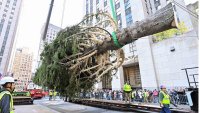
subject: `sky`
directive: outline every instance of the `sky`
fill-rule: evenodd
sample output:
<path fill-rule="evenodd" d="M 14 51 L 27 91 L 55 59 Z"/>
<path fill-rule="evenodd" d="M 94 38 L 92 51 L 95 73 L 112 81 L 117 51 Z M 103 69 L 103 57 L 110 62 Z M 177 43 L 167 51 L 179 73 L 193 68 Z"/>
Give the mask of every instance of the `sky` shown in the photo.
<path fill-rule="evenodd" d="M 18 48 L 24 47 L 28 47 L 34 54 L 34 60 L 36 60 L 39 46 L 39 41 L 41 37 L 41 30 L 43 26 L 46 21 L 47 16 L 51 0 L 23 0 L 23 2 L 20 16 L 16 35 L 15 49 Z M 65 9 L 65 14 L 63 20 L 63 27 L 65 27 L 73 25 L 79 22 L 80 22 L 83 17 L 83 0 L 66 0 Z M 57 26 L 61 27 L 61 22 L 63 6 L 64 0 L 54 0 L 54 4 L 50 22 L 51 23 Z M 186 4 L 192 3 L 198 0 L 184 0 Z"/>
<path fill-rule="evenodd" d="M 34 59 L 36 59 L 37 53 L 39 46 L 39 42 L 41 35 L 41 30 L 43 26 L 46 21 L 51 0 L 23 0 L 23 2 L 20 16 L 16 35 L 16 41 L 15 45 L 16 48 L 27 47 L 34 53 Z M 73 25 L 77 23 L 82 20 L 83 14 L 83 0 L 66 0 L 65 10 L 65 14 L 63 20 L 63 27 L 69 26 Z M 64 0 L 54 0 L 54 4 L 50 22 L 51 23 L 57 26 L 61 27 L 61 22 L 63 7 Z"/>

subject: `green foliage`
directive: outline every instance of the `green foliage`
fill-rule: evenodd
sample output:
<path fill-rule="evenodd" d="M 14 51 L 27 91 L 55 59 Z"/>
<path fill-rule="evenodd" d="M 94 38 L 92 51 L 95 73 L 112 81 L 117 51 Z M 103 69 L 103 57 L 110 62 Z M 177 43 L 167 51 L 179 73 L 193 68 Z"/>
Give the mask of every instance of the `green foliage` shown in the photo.
<path fill-rule="evenodd" d="M 186 32 L 187 32 L 187 28 L 183 22 L 180 22 L 178 25 L 178 29 L 172 29 L 165 31 L 155 34 L 153 35 L 157 38 L 155 40 L 156 42 L 161 41 L 168 38 L 173 37 L 173 36 L 182 34 Z"/>
<path fill-rule="evenodd" d="M 78 41 L 77 43 L 76 37 L 68 38 L 66 37 L 68 37 L 79 32 L 79 26 L 72 26 L 58 33 L 58 35 L 56 39 L 50 44 L 45 44 L 43 52 L 41 53 L 41 57 L 42 63 L 40 67 L 38 69 L 33 80 L 36 84 L 52 89 L 56 88 L 56 90 L 60 92 L 62 95 L 66 95 L 70 97 L 74 97 L 76 93 L 80 92 L 81 90 L 82 89 L 87 90 L 91 89 L 93 85 L 95 82 L 94 78 L 87 79 L 83 78 L 80 77 L 84 76 L 88 76 L 90 74 L 86 73 L 80 73 L 79 77 L 73 72 L 69 71 L 68 67 L 64 66 L 60 64 L 60 60 L 64 58 L 73 54 L 77 53 Z"/>

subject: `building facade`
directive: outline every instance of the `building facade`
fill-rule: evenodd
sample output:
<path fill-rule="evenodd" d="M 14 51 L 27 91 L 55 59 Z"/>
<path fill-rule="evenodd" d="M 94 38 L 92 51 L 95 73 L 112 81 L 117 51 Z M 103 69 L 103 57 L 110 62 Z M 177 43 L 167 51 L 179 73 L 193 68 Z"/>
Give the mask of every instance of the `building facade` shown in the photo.
<path fill-rule="evenodd" d="M 44 44 L 47 43 L 48 44 L 52 42 L 56 37 L 58 33 L 62 28 L 59 27 L 52 24 L 49 24 L 48 26 L 46 38 L 44 39 L 43 40 L 41 35 L 41 37 L 39 47 L 37 60 L 37 64 L 35 68 L 36 69 L 41 65 L 40 56 L 40 55 L 42 52 L 44 48 Z M 43 34 L 44 28 L 44 26 L 42 30 L 41 29 L 41 34 Z"/>
<path fill-rule="evenodd" d="M 15 55 L 12 69 L 13 77 L 18 80 L 17 81 L 15 88 L 16 86 L 16 91 L 21 91 L 25 89 L 26 89 L 27 86 L 31 80 L 32 74 L 32 67 L 33 57 L 33 53 L 29 52 L 28 48 L 24 48 L 20 49 L 17 49 Z"/>
<path fill-rule="evenodd" d="M 169 87 L 175 86 L 180 87 L 185 87 L 188 85 L 186 78 L 178 79 L 184 72 L 179 72 L 181 69 L 180 65 L 184 65 L 181 62 L 182 60 L 186 62 L 190 65 L 197 66 L 197 64 L 193 62 L 197 61 L 198 57 L 196 53 L 198 49 L 196 39 L 189 37 L 194 43 L 195 41 L 193 53 L 189 53 L 188 48 L 191 48 L 186 43 L 188 40 L 185 38 L 182 40 L 169 39 L 170 41 L 175 40 L 174 46 L 182 45 L 185 49 L 181 49 L 180 53 L 185 52 L 187 57 L 194 57 L 193 61 L 188 61 L 190 60 L 185 61 L 184 58 L 180 58 L 176 61 L 179 61 L 179 67 L 174 68 L 170 73 L 166 73 L 168 68 L 168 72 L 172 68 L 172 64 L 166 61 L 165 67 L 159 68 L 159 62 L 163 63 L 162 58 L 155 58 L 154 54 L 159 51 L 161 55 L 165 53 L 162 52 L 166 51 L 166 43 L 170 43 L 164 40 L 162 44 L 152 42 L 152 36 L 147 36 L 140 39 L 127 45 L 122 48 L 125 54 L 125 60 L 121 67 L 118 70 L 117 74 L 113 77 L 111 82 L 112 90 L 122 90 L 124 82 L 129 81 L 133 88 L 146 88 L 153 89 L 158 88 L 161 84 L 165 84 Z M 140 21 L 155 13 L 158 10 L 166 5 L 171 1 L 168 0 L 113 0 L 115 4 L 115 8 L 119 29 L 125 28 L 129 26 L 136 21 Z M 86 14 L 96 13 L 99 11 L 108 12 L 112 15 L 111 11 L 110 0 L 84 0 L 84 8 L 83 12 L 86 16 Z M 189 14 L 181 8 L 179 4 L 184 5 L 184 0 L 174 0 L 178 3 L 173 3 L 174 12 L 176 16 L 176 22 L 184 22 L 189 31 L 193 30 L 193 29 Z M 172 58 L 176 59 L 173 54 L 167 55 L 164 60 L 167 60 Z M 101 82 L 95 88 L 105 88 Z M 157 51 L 156 48 L 162 48 Z M 177 77 L 173 74 L 177 73 Z M 173 81 L 171 84 L 167 82 Z M 163 69 L 167 69 L 164 72 Z M 168 78 L 174 76 L 174 78 Z M 184 38 L 188 36 L 183 36 Z M 172 73 L 173 75 L 168 75 Z M 181 76 L 186 76 L 185 74 Z M 187 67 L 189 66 L 184 66 Z"/>
<path fill-rule="evenodd" d="M 1 74 L 5 75 L 7 74 L 8 66 L 10 62 L 10 59 L 12 51 L 13 45 L 15 38 L 16 31 L 18 23 L 19 15 L 20 17 L 20 12 L 21 8 L 22 0 L 0 0 L 0 73 L 3 73 Z"/>

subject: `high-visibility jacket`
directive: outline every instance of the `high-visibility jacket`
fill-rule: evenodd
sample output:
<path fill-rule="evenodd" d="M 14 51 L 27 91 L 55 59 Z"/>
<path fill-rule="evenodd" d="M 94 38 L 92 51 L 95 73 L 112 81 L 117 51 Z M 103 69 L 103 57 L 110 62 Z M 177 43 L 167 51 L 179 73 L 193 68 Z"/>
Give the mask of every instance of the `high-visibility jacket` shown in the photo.
<path fill-rule="evenodd" d="M 134 98 L 135 98 L 135 96 L 136 92 L 134 91 L 133 90 L 131 97 Z"/>
<path fill-rule="evenodd" d="M 7 94 L 10 96 L 10 113 L 14 113 L 13 100 L 13 98 L 10 92 L 8 91 L 4 91 L 0 93 L 0 101 L 4 95 Z M 0 111 L 1 113 L 1 108 Z"/>
<path fill-rule="evenodd" d="M 129 92 L 132 91 L 132 90 L 130 85 L 126 83 L 124 86 L 124 90 L 125 92 Z"/>
<path fill-rule="evenodd" d="M 170 96 L 162 91 L 160 92 L 162 93 L 164 97 L 162 101 L 162 104 L 170 104 Z"/>
<path fill-rule="evenodd" d="M 148 92 L 144 92 L 144 97 L 148 97 L 149 96 Z"/>
<path fill-rule="evenodd" d="M 53 95 L 56 96 L 57 94 L 56 90 Z"/>
<path fill-rule="evenodd" d="M 49 93 L 49 95 L 51 95 L 52 97 L 53 94 L 51 90 Z"/>

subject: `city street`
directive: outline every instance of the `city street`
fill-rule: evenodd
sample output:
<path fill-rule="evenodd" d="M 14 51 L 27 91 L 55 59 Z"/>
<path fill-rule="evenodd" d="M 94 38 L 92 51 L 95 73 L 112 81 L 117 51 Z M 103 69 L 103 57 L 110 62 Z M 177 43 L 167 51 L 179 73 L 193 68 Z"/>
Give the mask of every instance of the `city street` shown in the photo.
<path fill-rule="evenodd" d="M 65 102 L 59 99 L 58 99 L 54 101 L 50 101 L 46 98 L 39 100 L 34 100 L 34 104 L 32 105 L 16 105 L 15 108 L 15 113 L 46 113 L 123 113 L 125 112 L 114 111 L 98 108 L 92 107 L 81 105 Z M 131 112 L 127 112 L 125 113 L 129 113 Z"/>

